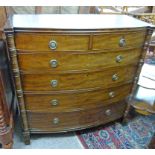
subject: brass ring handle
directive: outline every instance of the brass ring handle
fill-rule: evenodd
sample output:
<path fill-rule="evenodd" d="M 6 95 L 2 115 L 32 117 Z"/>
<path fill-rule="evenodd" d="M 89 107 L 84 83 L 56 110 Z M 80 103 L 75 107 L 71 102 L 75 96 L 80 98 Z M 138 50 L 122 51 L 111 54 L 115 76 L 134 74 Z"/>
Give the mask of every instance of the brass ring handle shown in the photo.
<path fill-rule="evenodd" d="M 49 43 L 49 45 L 50 49 L 55 50 L 57 47 L 57 42 L 55 40 L 51 40 Z"/>
<path fill-rule="evenodd" d="M 59 124 L 59 118 L 55 117 L 53 120 L 53 124 Z"/>
<path fill-rule="evenodd" d="M 123 57 L 122 55 L 118 55 L 117 57 L 116 55 L 116 62 L 120 63 L 121 61 L 122 63 Z"/>
<path fill-rule="evenodd" d="M 109 116 L 112 114 L 111 110 L 109 109 L 108 108 L 105 112 L 106 115 Z"/>
<path fill-rule="evenodd" d="M 122 37 L 119 41 L 119 46 L 122 47 L 126 46 L 126 40 Z"/>
<path fill-rule="evenodd" d="M 109 92 L 109 97 L 113 98 L 114 96 L 115 98 L 115 92 L 111 91 L 113 92 Z"/>
<path fill-rule="evenodd" d="M 59 103 L 60 102 L 56 99 L 52 99 L 54 100 L 50 100 L 52 101 L 50 102 L 52 106 L 57 106 Z"/>
<path fill-rule="evenodd" d="M 58 83 L 58 80 L 51 80 L 51 86 L 53 87 L 57 87 Z"/>
<path fill-rule="evenodd" d="M 58 65 L 58 61 L 54 59 L 50 61 L 50 64 L 52 68 L 56 68 Z"/>
<path fill-rule="evenodd" d="M 119 79 L 118 75 L 116 74 L 115 73 L 112 77 L 112 80 L 115 81 Z"/>

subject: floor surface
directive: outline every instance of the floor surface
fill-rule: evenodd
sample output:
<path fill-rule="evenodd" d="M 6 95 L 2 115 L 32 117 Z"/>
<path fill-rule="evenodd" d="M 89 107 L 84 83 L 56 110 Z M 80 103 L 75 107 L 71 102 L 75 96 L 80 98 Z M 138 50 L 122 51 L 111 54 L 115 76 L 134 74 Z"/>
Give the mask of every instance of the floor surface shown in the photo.
<path fill-rule="evenodd" d="M 83 147 L 78 138 L 75 134 L 75 132 L 64 133 L 58 134 L 36 134 L 31 136 L 31 143 L 30 145 L 26 145 L 24 144 L 21 130 L 20 125 L 18 120 L 15 127 L 14 142 L 13 148 L 16 149 L 82 149 Z"/>

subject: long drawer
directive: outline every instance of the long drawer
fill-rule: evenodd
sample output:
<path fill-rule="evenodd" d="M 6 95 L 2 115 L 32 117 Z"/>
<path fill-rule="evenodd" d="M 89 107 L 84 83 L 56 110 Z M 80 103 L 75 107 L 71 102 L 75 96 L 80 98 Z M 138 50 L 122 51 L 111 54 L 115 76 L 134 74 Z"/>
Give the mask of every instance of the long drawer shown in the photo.
<path fill-rule="evenodd" d="M 61 52 L 57 53 L 42 53 L 33 54 L 35 53 L 24 54 L 22 53 L 18 54 L 18 59 L 20 70 L 25 71 L 48 72 L 67 71 L 88 70 L 95 70 L 107 68 L 112 67 L 122 66 L 130 64 L 137 64 L 141 53 L 141 49 L 133 49 L 131 50 L 122 51 L 108 52 L 94 53 L 84 54 L 76 53 L 62 54 Z"/>
<path fill-rule="evenodd" d="M 88 109 L 71 112 L 62 112 L 58 113 L 48 112 L 37 112 L 27 111 L 28 122 L 29 126 L 30 132 L 61 132 L 71 130 L 76 130 L 93 126 L 104 124 L 122 117 L 124 113 L 126 107 L 126 103 L 124 102 L 120 102 L 118 103 L 114 103 L 110 105 L 106 106 L 102 106 L 93 108 L 88 108 Z"/>
<path fill-rule="evenodd" d="M 67 111 L 71 111 L 79 109 L 84 109 L 90 107 L 98 106 L 107 105 L 111 103 L 120 101 L 126 98 L 131 92 L 132 84 L 127 84 L 119 87 L 111 88 L 104 90 L 97 90 L 82 92 L 67 92 L 62 93 L 56 92 L 49 94 L 24 94 L 24 98 L 26 103 L 26 108 L 27 110 L 42 111 L 49 111 L 56 112 Z"/>
<path fill-rule="evenodd" d="M 132 82 L 134 79 L 135 74 L 137 67 L 133 66 L 127 66 L 129 67 L 115 68 L 109 70 L 94 72 L 86 73 L 66 74 L 21 74 L 22 84 L 24 92 L 25 91 L 46 91 L 65 90 L 75 90 L 82 89 L 101 88 L 108 88 L 121 85 L 122 84 Z"/>
<path fill-rule="evenodd" d="M 23 50 L 42 51 L 71 51 L 88 50 L 91 43 L 92 45 L 92 49 L 96 50 L 96 49 L 100 50 L 101 49 L 108 49 L 115 48 L 113 49 L 119 48 L 117 49 L 124 48 L 135 47 L 139 47 L 143 44 L 145 36 L 145 30 L 141 31 L 128 31 L 124 32 L 98 33 L 94 33 L 93 36 L 92 41 L 90 41 L 90 34 L 88 33 L 84 35 L 82 34 L 57 34 L 43 33 L 45 34 L 37 33 L 17 33 L 15 36 L 15 40 L 16 48 L 19 50 Z"/>

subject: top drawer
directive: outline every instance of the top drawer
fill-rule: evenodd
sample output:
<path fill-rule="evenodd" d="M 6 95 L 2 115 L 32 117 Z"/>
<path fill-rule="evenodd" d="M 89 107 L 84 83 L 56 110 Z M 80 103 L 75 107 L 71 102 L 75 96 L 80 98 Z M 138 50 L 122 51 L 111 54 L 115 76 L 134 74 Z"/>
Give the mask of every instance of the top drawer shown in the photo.
<path fill-rule="evenodd" d="M 89 41 L 89 35 L 59 35 L 43 33 L 44 34 L 34 33 L 20 33 L 15 35 L 15 40 L 16 48 L 20 50 L 29 50 L 46 51 L 59 51 L 76 50 L 86 50 L 88 49 Z"/>
<path fill-rule="evenodd" d="M 93 38 L 93 42 L 92 49 L 95 50 L 106 49 L 110 49 L 125 48 L 138 47 L 142 46 L 144 44 L 145 36 L 146 31 L 136 31 L 138 32 L 134 31 L 136 32 L 131 32 L 117 33 L 97 34 L 99 35 L 95 34 Z"/>
<path fill-rule="evenodd" d="M 115 33 L 117 32 L 111 33 L 94 33 L 92 39 L 90 39 L 90 35 L 88 34 L 83 35 L 81 34 L 78 35 L 74 34 L 57 34 L 37 33 L 17 33 L 15 36 L 15 44 L 17 49 L 22 51 L 26 50 L 27 51 L 47 51 L 47 52 L 52 51 L 83 51 L 92 50 L 113 49 L 128 48 L 135 47 L 139 47 L 143 45 L 145 37 L 145 31 L 133 31 L 131 32 L 121 32 Z"/>

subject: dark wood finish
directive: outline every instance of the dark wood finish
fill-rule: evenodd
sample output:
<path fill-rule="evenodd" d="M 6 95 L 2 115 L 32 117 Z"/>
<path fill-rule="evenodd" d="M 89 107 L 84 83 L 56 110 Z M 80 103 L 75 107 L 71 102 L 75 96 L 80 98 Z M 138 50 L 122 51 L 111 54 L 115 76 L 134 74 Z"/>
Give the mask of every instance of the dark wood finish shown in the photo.
<path fill-rule="evenodd" d="M 26 113 L 28 113 L 28 117 L 29 127 L 31 132 L 61 132 L 71 130 L 75 130 L 83 128 L 87 128 L 93 126 L 95 126 L 109 122 L 122 117 L 123 114 L 126 106 L 125 102 L 120 102 L 122 103 L 115 103 L 112 105 L 105 106 L 101 106 L 99 107 L 95 106 L 92 108 L 88 108 L 84 110 L 79 110 L 72 112 L 66 112 L 68 113 L 62 112 L 57 113 L 49 112 L 43 112 L 45 113 L 39 112 L 41 113 L 36 112 L 32 112 L 30 111 Z M 54 118 L 58 118 L 60 122 L 57 124 L 53 124 L 53 122 L 52 122 Z M 106 112 L 108 110 L 112 111 L 111 112 L 111 114 L 107 115 Z"/>
<path fill-rule="evenodd" d="M 81 129 L 93 126 L 104 124 L 119 118 L 123 117 L 126 107 L 124 100 L 129 94 L 134 92 L 135 86 L 140 72 L 139 64 L 143 63 L 144 56 L 146 52 L 147 43 L 149 40 L 148 36 L 151 35 L 151 25 L 127 16 L 117 15 L 98 15 L 56 15 L 17 15 L 13 17 L 13 21 L 8 22 L 5 29 L 15 83 L 17 95 L 22 117 L 24 138 L 26 143 L 30 143 L 30 133 L 45 133 L 60 132 Z M 49 49 L 49 42 L 52 40 L 56 41 L 57 45 L 55 50 Z M 52 89 L 50 85 L 50 80 L 58 80 L 58 85 Z M 59 64 L 55 67 L 51 67 L 50 60 L 57 60 Z M 51 104 L 51 100 L 58 100 L 57 106 Z M 109 96 L 110 91 L 116 93 L 115 97 L 110 98 L 113 94 Z M 115 61 L 118 56 L 123 60 L 121 62 Z M 113 81 L 112 78 L 114 74 L 118 74 Z M 83 23 L 82 21 L 88 21 Z"/>
<path fill-rule="evenodd" d="M 5 148 L 12 148 L 13 142 L 13 111 L 15 99 L 14 101 L 14 95 L 12 87 L 12 85 L 10 77 L 10 72 L 8 64 L 8 59 L 6 53 L 5 45 L 4 41 L 0 40 L 0 143 L 2 143 L 2 147 Z"/>

